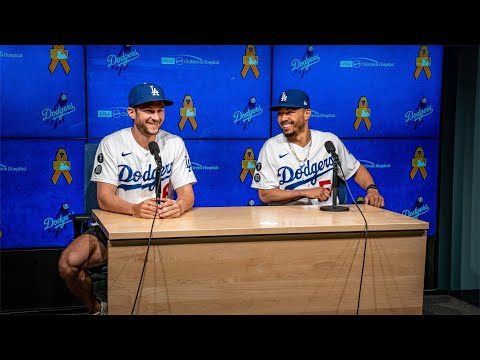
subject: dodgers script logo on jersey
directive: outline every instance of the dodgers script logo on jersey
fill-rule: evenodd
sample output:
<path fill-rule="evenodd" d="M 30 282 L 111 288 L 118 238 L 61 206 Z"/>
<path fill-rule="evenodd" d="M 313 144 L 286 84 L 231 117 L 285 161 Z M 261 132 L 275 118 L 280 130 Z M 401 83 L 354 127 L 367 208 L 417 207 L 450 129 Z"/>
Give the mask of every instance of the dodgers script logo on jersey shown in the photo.
<path fill-rule="evenodd" d="M 126 191 L 140 188 L 142 189 L 147 188 L 151 191 L 154 191 L 155 187 L 156 171 L 156 167 L 151 164 L 149 164 L 148 168 L 143 173 L 140 171 L 135 171 L 129 166 L 125 164 L 119 164 L 119 179 L 120 185 L 117 187 Z M 161 173 L 161 180 L 168 178 L 172 172 L 173 162 L 171 162 L 162 166 Z"/>
<path fill-rule="evenodd" d="M 332 170 L 334 164 L 333 159 L 330 155 L 330 157 L 320 161 L 317 163 L 310 163 L 310 159 L 294 171 L 290 166 L 283 166 L 278 169 L 277 174 L 278 178 L 280 178 L 279 184 L 284 187 L 285 190 L 291 190 L 309 182 L 313 185 L 315 185 L 318 178 Z M 307 178 L 302 179 L 303 177 Z"/>

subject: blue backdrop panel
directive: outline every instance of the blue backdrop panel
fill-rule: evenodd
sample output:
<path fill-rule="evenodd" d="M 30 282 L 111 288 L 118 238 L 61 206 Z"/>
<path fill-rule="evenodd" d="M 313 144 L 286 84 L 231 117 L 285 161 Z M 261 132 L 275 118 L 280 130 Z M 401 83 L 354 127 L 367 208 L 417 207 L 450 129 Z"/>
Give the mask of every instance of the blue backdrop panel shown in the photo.
<path fill-rule="evenodd" d="M 76 45 L 51 45 L 0 45 L 0 132 L 2 136 L 19 137 L 85 137 L 86 133 L 84 45 Z"/>
<path fill-rule="evenodd" d="M 333 132 L 342 137 L 408 137 L 439 136 L 443 54 L 443 45 L 427 45 L 423 50 L 421 45 L 333 45 L 329 46 L 287 45 L 277 45 L 273 47 L 272 64 L 273 79 L 272 92 L 272 100 L 276 102 L 283 89 L 298 88 L 305 90 L 310 96 L 312 111 L 310 123 L 312 128 Z M 273 117 L 272 134 L 280 133 L 275 112 Z M 430 61 L 430 66 L 416 66 L 420 63 Z M 421 48 L 423 57 L 419 56 Z"/>
<path fill-rule="evenodd" d="M 83 212 L 83 187 L 84 141 L 78 140 L 44 140 L 38 139 L 30 140 L 2 139 L 0 158 L 0 196 L 1 200 L 0 223 L 1 236 L 0 245 L 1 249 L 26 248 L 37 248 L 60 247 L 68 245 L 73 238 L 73 225 L 71 221 L 71 214 Z"/>
<path fill-rule="evenodd" d="M 194 185 L 195 199 L 195 207 L 218 206 L 234 206 L 261 205 L 257 191 L 250 187 L 252 179 L 254 168 L 258 154 L 264 141 L 260 140 L 194 140 L 185 141 L 198 182 Z"/>
<path fill-rule="evenodd" d="M 345 145 L 354 155 L 371 173 L 385 201 L 385 209 L 423 220 L 431 223 L 427 235 L 436 235 L 437 198 L 438 180 L 438 157 L 439 139 L 393 139 L 389 140 L 381 139 L 370 140 L 356 139 L 344 140 Z M 347 181 L 355 199 L 359 196 L 365 197 L 366 192 L 357 185 L 352 178 Z M 354 202 L 348 194 L 349 202 Z"/>
<path fill-rule="evenodd" d="M 268 109 L 270 104 L 271 68 L 271 46 L 267 45 L 256 46 L 238 45 L 133 45 L 129 46 L 113 45 L 91 45 L 86 49 L 88 116 L 89 122 L 88 137 L 102 137 L 118 129 L 131 126 L 132 122 L 127 113 L 129 91 L 134 85 L 144 82 L 153 82 L 163 87 L 167 98 L 174 101 L 173 105 L 167 108 L 164 130 L 188 138 L 237 138 L 268 137 L 270 129 L 270 113 Z"/>

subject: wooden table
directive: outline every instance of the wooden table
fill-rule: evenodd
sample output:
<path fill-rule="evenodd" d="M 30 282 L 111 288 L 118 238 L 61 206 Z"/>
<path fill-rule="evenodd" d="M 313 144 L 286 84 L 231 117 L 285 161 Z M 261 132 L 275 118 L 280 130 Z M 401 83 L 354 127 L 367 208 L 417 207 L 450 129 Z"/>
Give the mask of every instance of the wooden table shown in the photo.
<path fill-rule="evenodd" d="M 153 221 L 94 209 L 93 216 L 108 236 L 108 314 L 131 314 L 148 247 L 148 256 L 142 284 L 135 305 L 134 314 L 422 314 L 427 231 L 429 226 L 427 222 L 368 205 L 359 205 L 368 225 L 367 235 L 364 217 L 355 205 L 348 205 L 351 211 L 339 212 L 326 212 L 313 205 L 305 206 L 261 206 L 193 208 L 179 218 L 155 220 L 152 239 L 147 247 Z"/>

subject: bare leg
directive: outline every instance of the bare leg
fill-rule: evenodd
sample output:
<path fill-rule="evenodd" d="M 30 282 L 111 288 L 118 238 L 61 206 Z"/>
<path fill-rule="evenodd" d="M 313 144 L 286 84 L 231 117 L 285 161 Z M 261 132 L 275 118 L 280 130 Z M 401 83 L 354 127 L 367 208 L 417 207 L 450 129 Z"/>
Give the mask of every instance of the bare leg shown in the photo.
<path fill-rule="evenodd" d="M 68 289 L 83 303 L 87 306 L 89 312 L 92 313 L 99 311 L 100 305 L 94 295 L 92 287 L 92 282 L 90 277 L 86 270 L 88 268 L 106 263 L 107 259 L 107 251 L 104 245 L 94 236 L 90 234 L 82 234 L 71 242 L 71 243 L 62 253 L 59 259 L 58 265 L 59 275 L 63 278 Z"/>

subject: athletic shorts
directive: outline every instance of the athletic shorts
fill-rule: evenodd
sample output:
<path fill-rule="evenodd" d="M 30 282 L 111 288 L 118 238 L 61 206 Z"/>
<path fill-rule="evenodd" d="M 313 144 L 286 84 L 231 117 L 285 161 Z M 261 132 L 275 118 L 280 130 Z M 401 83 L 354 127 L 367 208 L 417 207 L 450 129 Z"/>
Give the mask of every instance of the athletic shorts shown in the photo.
<path fill-rule="evenodd" d="M 96 225 L 92 225 L 82 234 L 90 234 L 94 236 L 107 248 L 108 240 L 108 239 L 100 227 L 101 226 Z"/>

